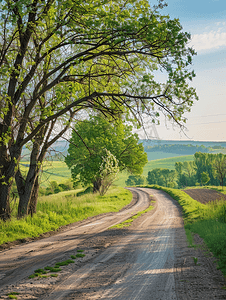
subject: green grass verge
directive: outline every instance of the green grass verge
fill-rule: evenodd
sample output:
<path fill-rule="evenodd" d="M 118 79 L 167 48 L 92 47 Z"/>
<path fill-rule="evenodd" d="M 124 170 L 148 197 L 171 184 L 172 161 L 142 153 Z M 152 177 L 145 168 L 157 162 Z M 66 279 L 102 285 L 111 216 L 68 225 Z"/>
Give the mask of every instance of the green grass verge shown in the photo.
<path fill-rule="evenodd" d="M 157 186 L 158 185 L 152 185 L 150 186 L 144 186 L 146 187 L 158 189 L 165 191 L 181 205 L 183 209 L 183 214 L 186 232 L 188 240 L 191 246 L 195 246 L 193 244 L 192 235 L 196 233 L 202 238 L 203 238 L 208 248 L 218 259 L 218 266 L 226 277 L 226 202 L 221 200 L 217 201 L 204 205 L 193 199 L 188 195 L 184 192 L 180 190 Z"/>
<path fill-rule="evenodd" d="M 109 229 L 119 228 L 123 228 L 128 227 L 132 224 L 133 221 L 143 214 L 149 211 L 154 209 L 154 207 L 150 205 L 147 209 L 140 212 L 139 212 L 135 215 L 123 222 L 113 226 L 109 227 Z M 150 202 L 152 203 L 156 202 L 154 201 Z"/>
<path fill-rule="evenodd" d="M 28 216 L 22 219 L 18 220 L 14 217 L 9 221 L 4 222 L 0 220 L 0 244 L 29 237 L 35 237 L 45 232 L 55 230 L 61 226 L 82 220 L 92 216 L 108 212 L 114 212 L 118 211 L 123 207 L 131 202 L 132 198 L 132 193 L 129 191 L 119 187 L 111 187 L 107 193 L 103 196 L 91 194 L 87 194 L 76 198 L 76 191 L 63 192 L 53 195 L 40 197 L 37 206 L 37 213 L 32 217 Z"/>

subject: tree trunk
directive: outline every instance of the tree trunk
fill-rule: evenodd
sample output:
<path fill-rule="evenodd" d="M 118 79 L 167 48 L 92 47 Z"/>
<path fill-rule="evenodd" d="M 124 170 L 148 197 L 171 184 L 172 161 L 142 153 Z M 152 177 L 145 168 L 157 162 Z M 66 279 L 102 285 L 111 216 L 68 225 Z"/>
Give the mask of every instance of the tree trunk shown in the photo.
<path fill-rule="evenodd" d="M 23 179 L 19 170 L 18 171 L 16 177 L 16 181 L 19 197 L 18 214 L 18 218 L 20 218 L 28 214 L 28 206 L 32 192 L 33 192 L 34 185 L 38 174 L 37 170 L 36 165 L 30 165 L 29 170 L 27 175 L 26 180 Z"/>
<path fill-rule="evenodd" d="M 28 214 L 32 215 L 30 216 L 32 217 L 34 213 L 36 213 L 37 202 L 38 198 L 39 186 L 39 177 L 37 176 L 35 181 L 32 193 L 30 199 L 28 210 Z"/>
<path fill-rule="evenodd" d="M 20 152 L 18 147 L 12 147 L 10 155 L 8 150 L 5 146 L 1 144 L 0 147 L 0 217 L 3 221 L 4 220 L 10 219 L 11 215 L 10 204 L 10 192 L 15 174 L 15 168 L 19 160 L 20 156 Z"/>
<path fill-rule="evenodd" d="M 97 180 L 93 182 L 93 193 L 96 193 L 100 191 L 101 183 L 101 179 L 99 178 L 97 179 L 95 179 Z"/>
<path fill-rule="evenodd" d="M 11 217 L 10 202 L 10 192 L 12 184 L 12 182 L 6 185 L 1 184 L 0 187 L 0 218 L 5 221 Z"/>

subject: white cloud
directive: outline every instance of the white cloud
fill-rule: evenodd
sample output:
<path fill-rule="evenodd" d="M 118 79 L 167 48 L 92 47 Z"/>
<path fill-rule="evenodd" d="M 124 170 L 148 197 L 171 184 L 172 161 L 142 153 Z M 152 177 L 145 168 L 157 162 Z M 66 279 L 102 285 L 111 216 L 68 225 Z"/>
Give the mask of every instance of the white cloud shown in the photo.
<path fill-rule="evenodd" d="M 217 30 L 212 30 L 212 31 L 199 34 L 194 34 L 192 37 L 191 44 L 196 51 L 200 51 L 215 50 L 221 47 L 226 47 L 226 33 L 225 28 L 220 28 Z"/>

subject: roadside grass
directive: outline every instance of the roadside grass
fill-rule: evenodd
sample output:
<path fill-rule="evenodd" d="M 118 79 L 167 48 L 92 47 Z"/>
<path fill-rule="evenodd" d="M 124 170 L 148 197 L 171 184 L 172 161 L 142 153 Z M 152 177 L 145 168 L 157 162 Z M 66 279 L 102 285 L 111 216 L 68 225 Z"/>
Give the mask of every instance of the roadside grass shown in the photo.
<path fill-rule="evenodd" d="M 158 189 L 162 190 L 169 194 L 173 198 L 182 206 L 185 229 L 190 246 L 195 246 L 193 243 L 193 235 L 197 233 L 200 237 L 204 239 L 205 243 L 210 251 L 218 258 L 217 263 L 219 268 L 223 273 L 226 277 L 226 202 L 222 200 L 212 202 L 204 205 L 193 199 L 183 191 L 176 189 L 168 188 L 155 185 L 149 185 L 144 187 L 146 187 Z"/>
<path fill-rule="evenodd" d="M 139 212 L 135 215 L 123 222 L 113 226 L 108 229 L 121 228 L 129 227 L 132 224 L 133 220 L 137 219 L 139 217 L 143 214 L 154 209 L 154 208 L 151 204 L 147 209 L 140 212 Z M 154 201 L 150 202 L 152 203 L 156 202 Z"/>
<path fill-rule="evenodd" d="M 131 202 L 132 198 L 132 193 L 128 190 L 118 187 L 111 187 L 107 193 L 103 196 L 96 194 L 86 194 L 76 198 L 77 190 L 69 191 L 47 196 L 40 197 L 37 206 L 37 212 L 33 217 L 29 216 L 19 220 L 14 216 L 12 219 L 5 222 L 0 221 L 0 244 L 30 237 L 35 237 L 45 232 L 55 230 L 61 226 L 80 221 L 93 216 L 108 212 L 116 212 Z"/>

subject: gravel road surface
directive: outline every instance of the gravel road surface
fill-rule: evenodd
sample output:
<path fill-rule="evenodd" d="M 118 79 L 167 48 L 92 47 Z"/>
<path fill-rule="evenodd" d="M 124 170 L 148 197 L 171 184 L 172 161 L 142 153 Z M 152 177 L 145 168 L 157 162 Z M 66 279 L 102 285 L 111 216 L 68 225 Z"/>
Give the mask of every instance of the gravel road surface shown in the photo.
<path fill-rule="evenodd" d="M 223 276 L 214 263 L 214 259 L 211 254 L 205 255 L 202 249 L 205 248 L 201 239 L 196 236 L 196 242 L 202 246 L 198 249 L 188 248 L 181 215 L 181 210 L 176 201 L 162 191 L 150 189 L 131 189 L 134 195 L 133 203 L 119 213 L 109 214 L 85 221 L 79 225 L 75 225 L 69 230 L 48 238 L 4 251 L 0 255 L 0 299 L 7 299 L 6 294 L 10 292 L 19 292 L 18 299 L 38 299 L 45 300 L 76 299 L 80 300 L 97 299 L 121 299 L 166 300 L 176 299 L 180 300 L 191 299 L 226 299 L 226 291 L 223 287 L 225 283 Z M 52 266 L 57 262 L 67 259 L 78 249 L 83 249 L 86 256 L 80 259 L 76 259 L 75 263 L 64 267 L 57 277 L 27 279 L 29 275 L 33 273 L 35 269 L 42 268 L 47 265 Z M 122 222 L 138 212 L 147 208 L 152 200 L 156 200 L 155 209 L 144 214 L 133 222 L 131 226 L 125 229 L 105 230 L 110 226 Z M 199 264 L 195 265 L 193 257 L 197 257 Z"/>

